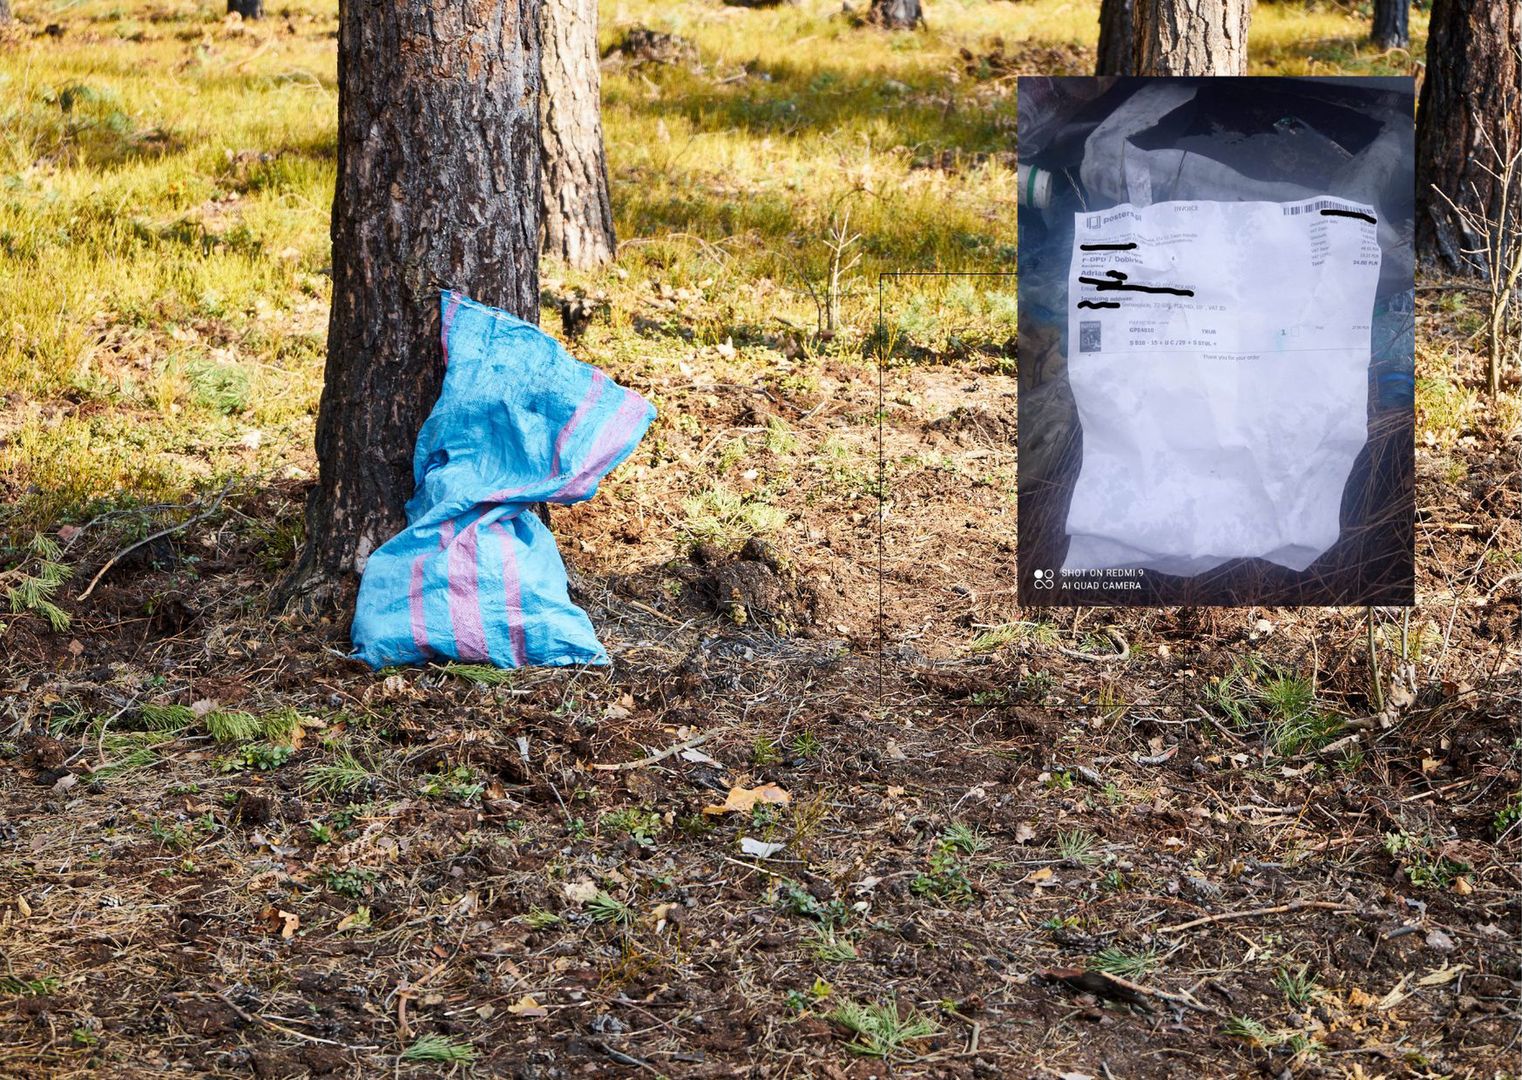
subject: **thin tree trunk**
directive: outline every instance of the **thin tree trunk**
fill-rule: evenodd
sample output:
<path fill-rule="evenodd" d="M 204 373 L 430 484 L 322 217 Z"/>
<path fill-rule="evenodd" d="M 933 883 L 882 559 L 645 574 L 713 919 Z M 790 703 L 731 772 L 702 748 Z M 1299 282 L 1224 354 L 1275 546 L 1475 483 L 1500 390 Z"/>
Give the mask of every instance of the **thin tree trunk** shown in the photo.
<path fill-rule="evenodd" d="M 1374 8 L 1371 41 L 1374 46 L 1384 50 L 1409 48 L 1409 12 L 1410 0 L 1374 0 Z"/>
<path fill-rule="evenodd" d="M 542 52 L 540 97 L 542 152 L 541 203 L 542 252 L 557 256 L 580 270 L 612 260 L 616 246 L 601 118 L 600 69 L 597 41 L 598 0 L 543 0 L 541 19 Z"/>
<path fill-rule="evenodd" d="M 10 0 L 0 0 L 0 25 L 8 24 L 13 18 L 10 6 Z"/>
<path fill-rule="evenodd" d="M 1497 184 L 1480 166 L 1497 167 L 1480 136 L 1487 128 L 1495 146 L 1522 146 L 1522 69 L 1518 52 L 1522 47 L 1522 7 L 1513 0 L 1434 0 L 1430 16 L 1426 67 L 1417 114 L 1416 150 L 1416 251 L 1421 258 L 1438 258 L 1455 273 L 1481 270 L 1462 250 L 1479 246 L 1478 238 L 1461 235 L 1455 215 L 1433 189 L 1435 185 L 1459 206 L 1474 209 L 1494 221 L 1501 200 Z"/>
<path fill-rule="evenodd" d="M 867 20 L 871 23 L 887 29 L 914 29 L 923 22 L 920 0 L 871 0 Z"/>
<path fill-rule="evenodd" d="M 1248 32 L 1251 12 L 1250 0 L 1135 0 L 1133 10 L 1133 69 L 1135 74 L 1150 76 L 1238 76 L 1246 73 Z"/>
<path fill-rule="evenodd" d="M 227 10 L 229 14 L 236 13 L 249 20 L 262 18 L 264 13 L 263 0 L 227 0 Z"/>
<path fill-rule="evenodd" d="M 1133 49 L 1132 8 L 1133 0 L 1102 0 L 1099 18 L 1099 36 L 1096 75 L 1130 75 Z"/>
<path fill-rule="evenodd" d="M 417 434 L 440 391 L 444 362 L 440 338 L 439 291 L 450 287 L 537 322 L 539 0 L 476 0 L 470 4 L 418 3 L 413 0 L 341 0 L 339 15 L 338 170 L 332 221 L 333 291 L 325 382 L 316 428 L 319 479 L 307 502 L 307 544 L 298 568 L 282 590 L 282 598 L 316 611 L 331 605 L 376 547 L 404 526 L 404 504 L 413 491 L 412 452 Z"/>

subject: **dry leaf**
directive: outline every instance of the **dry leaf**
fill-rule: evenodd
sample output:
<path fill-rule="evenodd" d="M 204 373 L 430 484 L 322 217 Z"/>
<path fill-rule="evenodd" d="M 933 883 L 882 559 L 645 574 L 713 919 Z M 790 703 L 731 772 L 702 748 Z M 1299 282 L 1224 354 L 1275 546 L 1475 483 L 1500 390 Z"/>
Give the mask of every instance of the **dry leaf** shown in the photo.
<path fill-rule="evenodd" d="M 357 910 L 341 919 L 337 925 L 336 930 L 342 932 L 352 929 L 363 929 L 371 926 L 371 916 L 368 906 L 360 906 Z"/>
<path fill-rule="evenodd" d="M 745 854 L 765 859 L 777 854 L 785 849 L 786 845 L 782 843 L 766 842 L 750 837 L 742 837 L 740 844 L 741 851 Z"/>
<path fill-rule="evenodd" d="M 278 909 L 277 914 L 282 921 L 280 936 L 285 940 L 292 940 L 300 926 L 299 916 L 294 913 Z"/>
<path fill-rule="evenodd" d="M 16 908 L 23 918 L 29 918 L 32 914 L 32 909 L 28 902 L 24 896 L 18 895 L 16 899 Z"/>
<path fill-rule="evenodd" d="M 1014 843 L 1018 845 L 1026 844 L 1035 838 L 1035 831 L 1030 824 L 1022 822 L 1016 826 L 1014 834 Z"/>
<path fill-rule="evenodd" d="M 1029 873 L 1020 883 L 1029 883 L 1039 887 L 1043 884 L 1051 880 L 1053 876 L 1053 870 L 1049 867 L 1043 867 Z"/>
<path fill-rule="evenodd" d="M 768 783 L 755 788 L 734 787 L 729 792 L 724 804 L 704 806 L 702 813 L 710 815 L 717 815 L 732 812 L 746 812 L 751 810 L 758 804 L 788 805 L 791 800 L 790 794 L 775 784 Z"/>
<path fill-rule="evenodd" d="M 542 1018 L 548 1015 L 547 1009 L 539 1004 L 532 995 L 524 995 L 518 1002 L 507 1007 L 508 1013 L 527 1018 Z"/>
<path fill-rule="evenodd" d="M 1454 980 L 1464 971 L 1468 969 L 1468 965 L 1461 964 L 1451 967 L 1446 966 L 1418 979 L 1416 984 L 1423 987 L 1430 986 L 1444 985 Z"/>
<path fill-rule="evenodd" d="M 722 764 L 717 760 L 701 751 L 694 748 L 687 748 L 680 753 L 680 757 L 684 760 L 695 763 L 704 764 L 717 768 L 722 768 Z"/>
<path fill-rule="evenodd" d="M 596 896 L 599 891 L 598 886 L 588 878 L 581 878 L 575 881 L 567 882 L 563 887 L 563 892 L 567 900 L 573 904 L 584 905 Z"/>

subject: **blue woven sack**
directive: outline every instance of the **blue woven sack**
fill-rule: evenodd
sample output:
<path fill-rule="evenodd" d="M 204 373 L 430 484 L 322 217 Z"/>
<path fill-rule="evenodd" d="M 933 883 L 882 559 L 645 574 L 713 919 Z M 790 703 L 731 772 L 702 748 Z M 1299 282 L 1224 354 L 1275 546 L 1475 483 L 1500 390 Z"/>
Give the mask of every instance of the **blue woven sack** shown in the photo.
<path fill-rule="evenodd" d="M 566 572 L 551 532 L 527 507 L 540 502 L 567 504 L 591 498 L 600 480 L 631 453 L 655 416 L 654 408 L 636 393 L 618 386 L 600 371 L 571 357 L 552 337 L 506 312 L 479 304 L 453 291 L 441 296 L 445 375 L 441 395 L 419 435 L 414 456 L 415 493 L 406 506 L 408 527 L 372 552 L 364 568 L 352 633 L 357 656 L 373 667 L 447 659 L 500 666 L 605 664 L 609 661 L 585 613 L 569 600 Z"/>

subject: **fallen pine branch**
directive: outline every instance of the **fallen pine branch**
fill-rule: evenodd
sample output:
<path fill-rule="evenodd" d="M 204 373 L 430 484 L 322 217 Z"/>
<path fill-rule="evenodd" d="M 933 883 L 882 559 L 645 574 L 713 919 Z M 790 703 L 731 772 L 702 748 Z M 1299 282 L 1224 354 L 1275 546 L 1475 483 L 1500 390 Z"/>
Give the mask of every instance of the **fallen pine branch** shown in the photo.
<path fill-rule="evenodd" d="M 1160 928 L 1160 933 L 1177 933 L 1203 925 L 1224 921 L 1252 918 L 1272 914 L 1288 913 L 1303 910 L 1323 910 L 1341 913 L 1352 913 L 1359 909 L 1338 902 L 1298 900 L 1284 904 L 1254 909 L 1231 911 L 1202 917 L 1169 927 Z"/>
<path fill-rule="evenodd" d="M 89 597 L 103 576 L 118 562 L 128 554 L 156 540 L 175 534 L 208 517 L 215 512 L 232 488 L 234 482 L 230 480 L 211 504 L 204 510 L 178 524 L 159 531 L 120 550 L 107 561 L 94 576 L 86 588 L 75 600 L 82 601 Z"/>
<path fill-rule="evenodd" d="M 600 771 L 625 771 L 649 766 L 657 763 L 683 751 L 693 748 L 705 742 L 712 736 L 712 732 L 705 732 L 673 745 L 661 751 L 636 760 L 618 763 L 595 763 L 590 768 Z"/>
<path fill-rule="evenodd" d="M 1148 1007 L 1148 999 L 1160 1000 L 1209 1015 L 1219 1015 L 1215 1010 L 1201 1003 L 1187 993 L 1175 993 L 1149 987 L 1118 976 L 1096 970 L 1076 969 L 1053 969 L 1038 973 L 1043 977 L 1060 982 L 1072 989 L 1110 999 Z"/>

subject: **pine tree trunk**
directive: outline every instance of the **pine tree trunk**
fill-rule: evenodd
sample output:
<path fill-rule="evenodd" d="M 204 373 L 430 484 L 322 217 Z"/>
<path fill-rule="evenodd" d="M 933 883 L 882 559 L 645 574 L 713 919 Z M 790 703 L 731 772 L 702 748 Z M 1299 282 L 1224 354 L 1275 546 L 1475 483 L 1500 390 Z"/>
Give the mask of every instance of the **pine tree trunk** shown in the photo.
<path fill-rule="evenodd" d="M 1133 69 L 1136 74 L 1148 76 L 1235 76 L 1245 74 L 1251 0 L 1133 0 Z"/>
<path fill-rule="evenodd" d="M 1434 0 L 1430 15 L 1426 70 L 1417 113 L 1416 154 L 1417 186 L 1416 251 L 1420 258 L 1440 258 L 1451 271 L 1477 269 L 1460 251 L 1477 246 L 1477 238 L 1460 236 L 1451 209 L 1433 190 L 1434 185 L 1461 206 L 1476 209 L 1494 220 L 1498 197 L 1495 183 L 1480 166 L 1497 167 L 1497 162 L 1482 141 L 1481 131 L 1488 133 L 1497 148 L 1522 146 L 1522 68 L 1517 55 L 1522 42 L 1522 7 L 1513 0 Z"/>
<path fill-rule="evenodd" d="M 333 291 L 325 381 L 316 428 L 319 479 L 307 502 L 307 541 L 300 564 L 280 597 L 314 611 L 332 605 L 374 549 L 405 525 L 404 504 L 413 491 L 412 453 L 415 439 L 442 386 L 439 291 L 447 286 L 537 322 L 539 0 L 477 0 L 471 4 L 418 3 L 413 0 L 341 0 L 339 18 L 338 170 L 332 221 Z"/>
<path fill-rule="evenodd" d="M 1132 0 L 1102 0 L 1099 18 L 1099 36 L 1096 75 L 1131 75 L 1133 43 L 1132 18 Z"/>
<path fill-rule="evenodd" d="M 920 0 L 871 0 L 867 21 L 886 29 L 914 29 L 923 22 Z"/>
<path fill-rule="evenodd" d="M 542 152 L 541 221 L 543 254 L 558 256 L 580 270 L 611 261 L 615 252 L 615 239 L 601 118 L 600 69 L 597 41 L 598 0 L 543 0 L 541 19 L 541 90 L 540 95 Z"/>
<path fill-rule="evenodd" d="M 1374 8 L 1371 41 L 1374 46 L 1384 50 L 1409 48 L 1409 27 L 1408 23 L 1410 0 L 1374 0 Z"/>
<path fill-rule="evenodd" d="M 227 10 L 228 14 L 237 13 L 247 20 L 262 18 L 264 13 L 263 0 L 227 0 Z"/>

